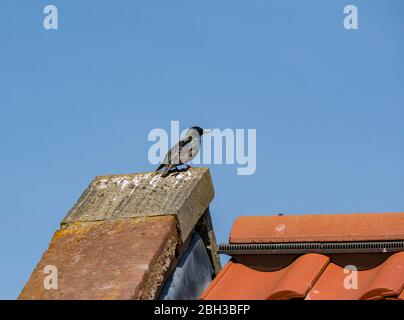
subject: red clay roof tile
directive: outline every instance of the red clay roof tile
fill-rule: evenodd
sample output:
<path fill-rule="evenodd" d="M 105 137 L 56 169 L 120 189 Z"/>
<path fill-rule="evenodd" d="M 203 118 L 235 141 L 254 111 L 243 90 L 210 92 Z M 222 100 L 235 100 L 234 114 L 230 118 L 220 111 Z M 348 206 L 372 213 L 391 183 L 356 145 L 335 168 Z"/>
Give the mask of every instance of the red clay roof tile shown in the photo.
<path fill-rule="evenodd" d="M 404 251 L 391 256 L 381 265 L 372 269 L 357 272 L 357 287 L 343 286 L 349 273 L 344 273 L 344 268 L 329 262 L 329 258 L 324 255 L 310 253 L 301 256 L 289 266 L 277 271 L 267 272 L 255 270 L 235 261 L 229 261 L 223 269 L 201 296 L 205 300 L 239 300 L 244 299 L 248 300 L 283 299 L 300 298 L 308 300 L 336 300 L 381 299 L 387 297 L 404 299 Z"/>
<path fill-rule="evenodd" d="M 307 253 L 300 256 L 290 264 L 275 271 L 258 271 L 253 263 L 255 257 L 270 263 L 283 260 L 282 255 L 269 257 L 248 255 L 249 259 L 243 259 L 247 256 L 236 256 L 228 263 L 202 295 L 200 299 L 284 299 L 299 298 L 309 300 L 340 299 L 404 299 L 404 252 L 388 253 L 366 253 L 359 255 L 349 252 L 345 255 L 326 255 L 311 253 Z M 404 240 L 404 213 L 386 213 L 384 214 L 318 215 L 255 217 L 242 217 L 237 219 L 233 226 L 230 237 L 230 243 L 258 243 L 319 242 L 374 241 Z M 357 288 L 352 280 L 352 270 L 346 269 L 347 265 L 354 265 L 358 265 L 357 278 Z M 235 259 L 241 259 L 242 263 Z"/>
<path fill-rule="evenodd" d="M 252 269 L 240 263 L 234 261 L 230 261 L 214 280 L 208 289 L 204 293 L 201 298 L 209 300 L 216 299 L 229 299 L 233 300 L 242 299 L 280 299 L 303 298 L 326 266 L 329 261 L 328 257 L 318 254 L 305 254 L 298 258 L 289 266 L 274 272 L 265 272 Z"/>
<path fill-rule="evenodd" d="M 399 252 L 391 256 L 383 263 L 379 266 L 372 269 L 361 271 L 357 271 L 357 285 L 352 287 L 346 284 L 347 275 L 352 271 L 344 273 L 344 268 L 338 266 L 332 263 L 329 264 L 306 296 L 306 300 L 318 300 L 367 299 L 381 299 L 390 296 L 398 296 L 402 291 L 404 284 L 404 252 Z"/>
<path fill-rule="evenodd" d="M 277 216 L 247 216 L 239 217 L 233 225 L 230 236 L 229 242 L 234 244 L 237 243 L 260 243 L 289 242 L 344 241 L 393 240 L 404 239 L 404 213 L 379 213 L 377 214 L 333 214 L 311 215 Z"/>

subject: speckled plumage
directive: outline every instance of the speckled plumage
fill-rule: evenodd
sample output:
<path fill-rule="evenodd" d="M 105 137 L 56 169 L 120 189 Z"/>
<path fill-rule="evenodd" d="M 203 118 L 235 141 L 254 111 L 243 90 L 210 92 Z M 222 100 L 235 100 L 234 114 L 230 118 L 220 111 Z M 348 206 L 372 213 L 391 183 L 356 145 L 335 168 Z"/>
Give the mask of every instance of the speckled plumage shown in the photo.
<path fill-rule="evenodd" d="M 180 165 L 187 165 L 188 162 L 192 161 L 198 153 L 200 149 L 201 137 L 204 132 L 203 128 L 197 127 L 190 128 L 182 139 L 168 151 L 163 161 L 157 169 L 156 172 L 163 169 L 162 176 L 164 177 L 168 175 L 170 170 L 175 168 Z"/>

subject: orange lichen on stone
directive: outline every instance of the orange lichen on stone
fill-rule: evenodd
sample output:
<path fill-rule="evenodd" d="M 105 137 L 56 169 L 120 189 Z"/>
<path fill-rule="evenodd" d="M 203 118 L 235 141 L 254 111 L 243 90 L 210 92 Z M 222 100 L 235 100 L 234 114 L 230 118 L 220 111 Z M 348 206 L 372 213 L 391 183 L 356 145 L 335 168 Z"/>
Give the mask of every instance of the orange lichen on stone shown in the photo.
<path fill-rule="evenodd" d="M 19 299 L 150 299 L 154 298 L 175 254 L 178 238 L 175 218 L 171 216 L 163 216 L 132 219 L 79 223 L 69 226 L 56 232 L 47 251 L 46 251 L 20 295 Z M 58 273 L 58 289 L 45 289 L 44 282 L 46 275 L 43 268 L 48 265 L 56 266 Z"/>

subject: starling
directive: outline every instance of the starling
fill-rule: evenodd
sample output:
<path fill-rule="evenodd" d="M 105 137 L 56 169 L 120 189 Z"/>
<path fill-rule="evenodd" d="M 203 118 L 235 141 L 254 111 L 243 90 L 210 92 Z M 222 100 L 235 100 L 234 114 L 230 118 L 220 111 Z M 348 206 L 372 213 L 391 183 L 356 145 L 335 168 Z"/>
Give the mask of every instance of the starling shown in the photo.
<path fill-rule="evenodd" d="M 197 126 L 196 126 L 190 128 L 182 139 L 174 146 L 169 150 L 160 166 L 156 169 L 156 173 L 157 172 L 163 169 L 162 177 L 166 177 L 170 171 L 180 165 L 184 165 L 188 168 L 190 167 L 187 163 L 191 161 L 195 157 L 199 151 L 201 142 L 201 136 L 204 134 L 209 132 L 211 130 L 203 129 Z"/>

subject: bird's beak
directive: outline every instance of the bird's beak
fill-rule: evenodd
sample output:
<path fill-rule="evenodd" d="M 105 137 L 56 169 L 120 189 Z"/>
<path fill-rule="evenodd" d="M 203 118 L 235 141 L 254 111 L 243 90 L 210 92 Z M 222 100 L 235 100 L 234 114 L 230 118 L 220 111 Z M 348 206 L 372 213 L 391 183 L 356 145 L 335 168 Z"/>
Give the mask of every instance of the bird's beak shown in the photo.
<path fill-rule="evenodd" d="M 203 129 L 203 134 L 207 134 L 211 133 L 211 130 L 209 129 Z"/>

